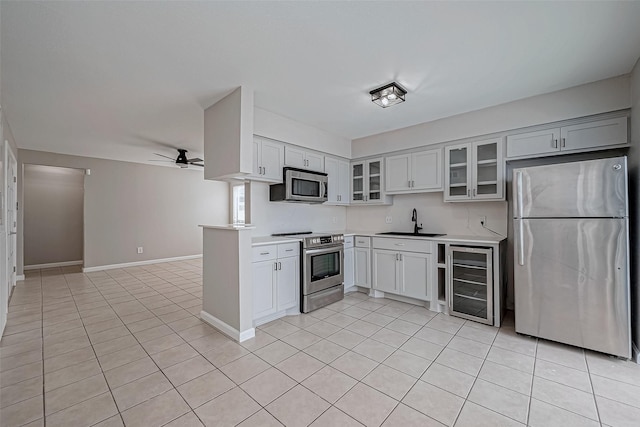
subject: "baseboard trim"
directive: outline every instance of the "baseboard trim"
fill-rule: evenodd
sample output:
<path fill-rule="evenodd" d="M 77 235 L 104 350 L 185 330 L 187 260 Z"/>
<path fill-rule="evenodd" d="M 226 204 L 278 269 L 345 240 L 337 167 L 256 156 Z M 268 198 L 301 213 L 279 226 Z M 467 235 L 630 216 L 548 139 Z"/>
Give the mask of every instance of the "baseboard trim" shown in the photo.
<path fill-rule="evenodd" d="M 60 262 L 40 264 L 30 265 L 25 265 L 23 268 L 24 271 L 59 267 L 79 265 L 83 264 L 83 260 L 79 260 L 75 261 Z"/>
<path fill-rule="evenodd" d="M 344 289 L 344 294 L 346 295 L 347 293 L 354 292 L 358 291 L 358 287 L 355 285 L 353 285 L 349 287 Z"/>
<path fill-rule="evenodd" d="M 200 318 L 205 322 L 217 329 L 226 335 L 239 342 L 243 342 L 244 341 L 255 337 L 255 328 L 251 328 L 241 332 L 209 313 L 203 310 L 200 314 Z"/>
<path fill-rule="evenodd" d="M 23 281 L 25 280 L 25 276 L 24 274 L 22 275 L 17 275 L 16 277 L 16 281 Z"/>
<path fill-rule="evenodd" d="M 147 265 L 166 262 L 178 261 L 201 258 L 202 254 L 193 255 L 149 260 L 124 263 L 89 267 L 83 268 L 84 273 L 100 271 L 105 270 L 115 269 L 138 266 Z"/>
<path fill-rule="evenodd" d="M 632 361 L 633 361 L 638 364 L 640 364 L 640 348 L 636 345 L 637 344 L 632 342 Z"/>

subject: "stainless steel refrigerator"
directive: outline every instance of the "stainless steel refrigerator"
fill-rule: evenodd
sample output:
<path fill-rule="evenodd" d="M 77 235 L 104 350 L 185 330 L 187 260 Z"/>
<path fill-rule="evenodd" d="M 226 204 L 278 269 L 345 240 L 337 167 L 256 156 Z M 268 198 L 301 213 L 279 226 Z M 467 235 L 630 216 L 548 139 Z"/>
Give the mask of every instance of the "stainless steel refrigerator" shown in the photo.
<path fill-rule="evenodd" d="M 631 358 L 629 273 L 629 247 L 626 156 L 596 160 L 513 169 L 514 215 L 514 263 L 515 327 L 517 332 L 626 358 Z"/>

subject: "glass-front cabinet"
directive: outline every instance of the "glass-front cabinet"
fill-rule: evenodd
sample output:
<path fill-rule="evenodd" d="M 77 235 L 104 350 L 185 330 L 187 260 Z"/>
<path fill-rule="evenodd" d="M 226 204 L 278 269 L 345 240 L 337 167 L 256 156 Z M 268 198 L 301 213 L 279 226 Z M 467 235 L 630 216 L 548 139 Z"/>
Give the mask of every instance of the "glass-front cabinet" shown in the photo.
<path fill-rule="evenodd" d="M 459 317 L 493 325 L 493 252 L 492 248 L 449 246 L 448 263 L 447 268 L 449 272 L 447 297 L 449 309 L 449 314 Z"/>
<path fill-rule="evenodd" d="M 504 172 L 503 141 L 501 137 L 488 140 L 480 141 L 445 147 L 445 201 L 499 200 L 504 200 Z"/>
<path fill-rule="evenodd" d="M 377 158 L 364 161 L 354 162 L 351 164 L 352 174 L 351 172 L 352 184 L 352 203 L 357 204 L 372 204 L 385 203 L 385 198 L 382 185 L 383 181 L 383 158 Z"/>

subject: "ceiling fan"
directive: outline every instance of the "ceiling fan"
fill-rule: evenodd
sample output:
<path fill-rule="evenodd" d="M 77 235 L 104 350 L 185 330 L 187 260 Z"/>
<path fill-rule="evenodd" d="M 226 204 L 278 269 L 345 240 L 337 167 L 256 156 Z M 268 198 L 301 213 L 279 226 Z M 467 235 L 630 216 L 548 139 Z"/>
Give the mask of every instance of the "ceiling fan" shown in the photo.
<path fill-rule="evenodd" d="M 156 155 L 170 160 L 150 160 L 155 161 L 165 162 L 172 161 L 178 166 L 182 168 L 187 168 L 191 165 L 195 166 L 204 167 L 204 160 L 200 158 L 190 158 L 192 159 L 187 158 L 186 153 L 189 151 L 185 149 L 179 149 L 175 149 L 179 152 L 177 158 L 173 159 L 174 158 L 158 153 L 153 153 Z"/>

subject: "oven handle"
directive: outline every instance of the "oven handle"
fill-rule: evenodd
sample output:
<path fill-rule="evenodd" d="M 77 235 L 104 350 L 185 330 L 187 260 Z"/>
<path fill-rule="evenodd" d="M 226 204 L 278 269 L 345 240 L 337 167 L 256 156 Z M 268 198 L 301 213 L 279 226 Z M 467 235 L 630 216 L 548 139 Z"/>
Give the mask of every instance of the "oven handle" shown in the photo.
<path fill-rule="evenodd" d="M 319 249 L 309 249 L 305 250 L 305 254 L 310 255 L 324 253 L 328 253 L 336 251 L 336 250 L 343 251 L 343 245 L 341 244 L 339 245 L 334 245 L 332 246 Z"/>

